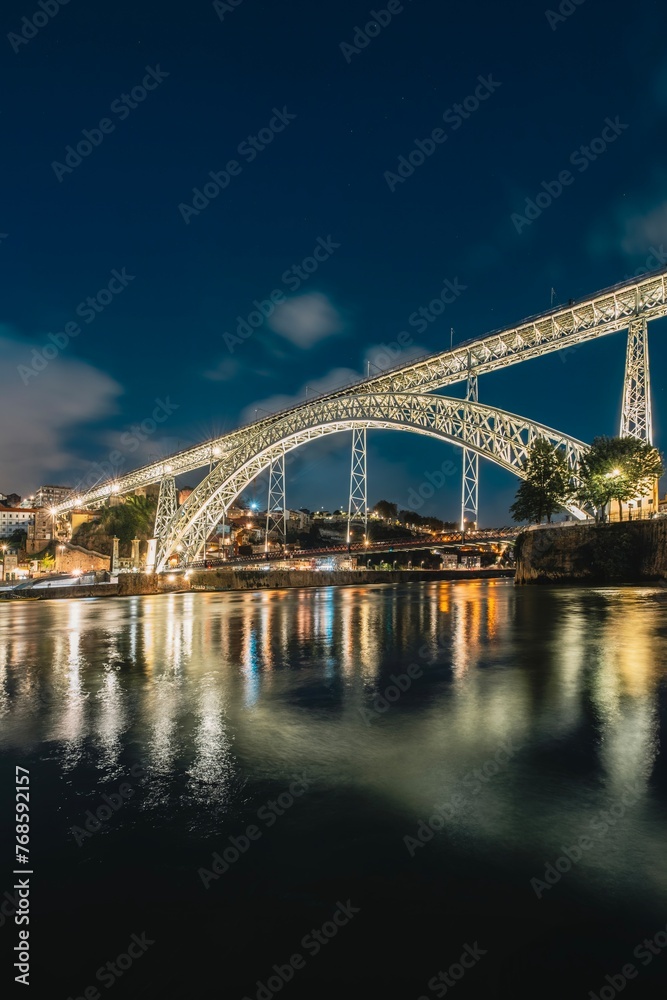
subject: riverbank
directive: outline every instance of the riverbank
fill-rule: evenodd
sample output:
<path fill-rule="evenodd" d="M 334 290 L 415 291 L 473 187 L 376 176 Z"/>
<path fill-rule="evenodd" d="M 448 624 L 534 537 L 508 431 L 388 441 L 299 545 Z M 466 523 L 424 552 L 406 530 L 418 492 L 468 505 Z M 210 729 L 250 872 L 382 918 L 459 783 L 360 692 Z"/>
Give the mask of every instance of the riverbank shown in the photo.
<path fill-rule="evenodd" d="M 517 538 L 515 549 L 517 563 L 516 584 L 543 584 L 547 583 L 582 584 L 634 584 L 667 580 L 667 519 L 600 524 L 586 523 L 544 526 L 527 530 Z"/>
<path fill-rule="evenodd" d="M 270 571 L 219 568 L 215 570 L 195 570 L 187 580 L 181 575 L 148 576 L 141 574 L 123 574 L 117 583 L 83 586 L 55 587 L 23 592 L 23 596 L 14 598 L 7 594 L 2 598 L 7 601 L 98 598 L 124 596 L 145 596 L 165 593 L 237 591 L 247 591 L 334 586 L 351 586 L 444 580 L 453 581 L 488 579 L 512 579 L 515 573 L 514 569 L 429 570 L 407 570 L 385 571 L 377 570 L 345 571 L 279 570 Z"/>

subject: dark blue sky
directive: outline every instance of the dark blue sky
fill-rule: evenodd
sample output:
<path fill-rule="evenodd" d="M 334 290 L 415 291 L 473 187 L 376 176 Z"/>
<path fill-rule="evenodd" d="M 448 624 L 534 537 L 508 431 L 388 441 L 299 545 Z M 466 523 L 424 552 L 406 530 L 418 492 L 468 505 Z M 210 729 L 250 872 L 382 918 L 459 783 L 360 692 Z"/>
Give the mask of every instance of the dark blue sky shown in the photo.
<path fill-rule="evenodd" d="M 409 0 L 359 53 L 346 47 L 379 6 L 360 2 L 271 4 L 247 0 L 219 15 L 211 2 L 93 5 L 71 0 L 25 43 L 15 37 L 40 6 L 11 0 L 3 5 L 2 114 L 4 194 L 1 216 L 3 445 L 0 489 L 27 492 L 43 481 L 76 481 L 116 449 L 122 453 L 122 470 L 230 427 L 254 414 L 361 372 L 403 329 L 412 333 L 415 354 L 438 349 L 481 334 L 549 307 L 552 287 L 561 303 L 609 285 L 645 266 L 652 247 L 667 249 L 667 69 L 665 4 L 643 0 L 633 5 L 587 0 L 552 26 L 542 4 L 441 3 Z M 582 438 L 617 431 L 624 356 L 623 333 L 573 351 L 481 378 L 480 398 Z M 458 450 L 410 434 L 370 434 L 370 501 L 386 496 L 403 506 L 426 473 L 460 457 Z M 289 504 L 314 506 L 345 503 L 349 473 L 349 441 L 338 436 L 303 452 L 292 465 Z M 481 522 L 506 523 L 517 480 L 483 462 Z M 651 336 L 656 438 L 663 445 L 666 323 L 656 322 Z M 518 233 L 511 216 L 568 167 L 574 180 L 534 222 Z M 404 183 L 389 185 L 384 175 L 439 126 L 447 137 Z M 266 323 L 230 352 L 225 336 L 273 291 L 286 295 Z M 446 278 L 467 287 L 423 333 L 408 324 L 410 315 L 438 295 Z M 225 189 L 195 216 L 181 207 L 232 159 L 239 164 Z M 66 323 L 79 323 L 81 332 L 34 376 L 20 372 Z M 627 126 L 584 171 L 570 155 L 602 134 L 607 117 Z M 124 269 L 132 278 L 89 323 L 76 309 Z M 299 286 L 284 274 L 311 254 L 319 239 L 340 244 Z M 461 484 L 457 473 L 421 511 L 457 517 Z M 67 172 L 54 165 L 105 119 L 98 146 Z M 151 416 L 158 398 L 178 407 L 141 443 L 130 427 Z M 494 91 L 464 120 L 448 112 L 491 75 Z M 264 128 L 282 126 L 275 109 L 292 118 L 262 151 L 238 145 Z M 150 90 L 136 102 L 147 67 Z"/>

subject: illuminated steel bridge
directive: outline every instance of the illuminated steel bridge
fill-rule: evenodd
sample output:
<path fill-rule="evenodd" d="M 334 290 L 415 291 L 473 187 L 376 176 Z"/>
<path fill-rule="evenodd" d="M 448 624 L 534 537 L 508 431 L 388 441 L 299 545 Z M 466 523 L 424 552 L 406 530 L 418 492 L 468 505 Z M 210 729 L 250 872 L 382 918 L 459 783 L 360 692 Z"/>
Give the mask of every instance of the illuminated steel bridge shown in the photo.
<path fill-rule="evenodd" d="M 102 506 L 112 497 L 160 482 L 154 541 L 149 546 L 149 567 L 163 572 L 174 552 L 184 561 L 194 562 L 205 548 L 206 540 L 242 491 L 263 472 L 269 471 L 266 538 L 271 530 L 286 531 L 285 454 L 308 442 L 332 434 L 352 431 L 349 519 L 367 517 L 366 443 L 368 429 L 400 430 L 434 437 L 460 446 L 464 451 L 461 522 L 477 522 L 479 457 L 486 458 L 522 478 L 524 461 L 535 438 L 541 435 L 563 451 L 573 475 L 587 444 L 533 421 L 478 402 L 478 376 L 624 330 L 628 333 L 619 433 L 652 441 L 648 346 L 648 323 L 667 314 L 667 269 L 639 278 L 635 278 L 564 307 L 556 308 L 510 327 L 355 382 L 249 424 L 193 447 L 72 496 L 54 508 L 54 516 L 76 508 Z M 204 468 L 206 475 L 183 504 L 178 506 L 175 476 Z M 453 399 L 436 392 L 461 381 L 466 383 L 466 399 Z M 570 506 L 573 516 L 584 517 L 582 512 Z"/>

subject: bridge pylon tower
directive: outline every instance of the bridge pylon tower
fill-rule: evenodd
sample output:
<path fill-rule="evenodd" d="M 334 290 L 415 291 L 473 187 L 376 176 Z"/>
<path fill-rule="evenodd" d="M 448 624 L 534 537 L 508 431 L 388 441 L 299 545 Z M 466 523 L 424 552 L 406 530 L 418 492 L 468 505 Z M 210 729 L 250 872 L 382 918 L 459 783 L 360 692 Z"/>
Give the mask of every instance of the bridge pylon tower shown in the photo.
<path fill-rule="evenodd" d="M 648 341 L 648 325 L 645 317 L 629 323 L 628 332 L 625 371 L 620 428 L 620 437 L 631 436 L 652 444 L 652 422 Z"/>
<path fill-rule="evenodd" d="M 265 532 L 265 554 L 269 548 L 269 536 L 273 531 L 277 533 L 283 545 L 286 543 L 287 527 L 286 493 L 285 487 L 285 451 L 273 460 L 269 469 L 269 480 L 266 523 Z"/>
<path fill-rule="evenodd" d="M 463 448 L 463 457 L 462 495 L 461 516 L 461 531 L 465 530 L 466 521 L 473 521 L 477 527 L 478 521 L 479 469 L 479 456 L 477 452 L 471 449 Z M 478 380 L 477 375 L 469 372 L 465 400 L 478 403 Z"/>
<path fill-rule="evenodd" d="M 364 535 L 367 536 L 368 520 L 367 493 L 367 427 L 354 427 L 352 431 L 352 445 L 349 502 L 348 508 L 347 545 L 351 540 L 351 521 L 355 518 L 363 517 L 364 525 Z"/>
<path fill-rule="evenodd" d="M 175 478 L 170 475 L 166 475 L 161 479 L 155 521 L 154 533 L 156 538 L 160 538 L 176 513 L 178 506 L 178 501 L 176 489 Z"/>

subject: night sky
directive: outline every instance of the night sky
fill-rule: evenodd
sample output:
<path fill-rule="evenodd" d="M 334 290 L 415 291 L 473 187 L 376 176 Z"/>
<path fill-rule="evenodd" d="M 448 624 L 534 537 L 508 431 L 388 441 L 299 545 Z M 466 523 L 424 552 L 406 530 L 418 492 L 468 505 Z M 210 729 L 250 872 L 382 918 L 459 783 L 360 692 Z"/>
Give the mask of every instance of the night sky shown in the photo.
<path fill-rule="evenodd" d="M 427 352 L 479 335 L 623 280 L 642 269 L 667 265 L 667 64 L 663 2 L 562 4 L 569 16 L 546 14 L 543 4 L 396 2 L 375 6 L 360 2 L 211 2 L 87 4 L 71 0 L 36 30 L 21 19 L 46 20 L 36 0 L 7 0 L 2 9 L 1 118 L 4 151 L 0 251 L 2 273 L 1 490 L 29 493 L 42 482 L 77 483 L 114 450 L 121 451 L 120 472 L 238 425 L 245 420 L 367 372 Z M 584 439 L 618 430 L 625 338 L 620 334 L 480 379 L 480 398 Z M 419 436 L 378 431 L 369 435 L 369 498 L 408 503 L 409 492 L 449 459 L 460 469 L 460 450 Z M 346 504 L 349 475 L 348 434 L 305 448 L 292 464 L 287 494 L 290 507 Z M 482 463 L 480 522 L 504 525 L 518 481 L 489 463 Z M 666 322 L 650 325 L 656 443 L 664 446 Z M 568 168 L 574 180 L 529 226 L 511 220 L 543 187 Z M 461 503 L 458 471 L 420 511 L 455 519 Z M 408 178 L 395 180 L 399 160 L 439 128 L 445 137 Z M 410 316 L 438 296 L 447 279 L 462 291 L 433 322 L 409 325 Z M 237 325 L 274 292 L 284 296 L 253 335 L 236 343 Z M 35 375 L 24 370 L 69 322 L 81 330 Z M 154 433 L 140 441 L 131 427 L 152 416 L 158 399 L 171 411 Z M 618 124 L 605 151 L 587 160 L 579 150 L 601 135 L 607 119 Z M 193 200 L 213 172 L 227 185 L 207 205 Z M 313 274 L 292 271 L 319 246 L 322 260 Z M 390 362 L 386 347 L 405 329 L 412 341 Z M 87 129 L 94 141 L 79 162 L 65 151 L 83 141 Z M 477 90 L 484 97 L 470 114 L 453 110 Z M 370 42 L 356 33 L 356 28 L 370 23 Z"/>

